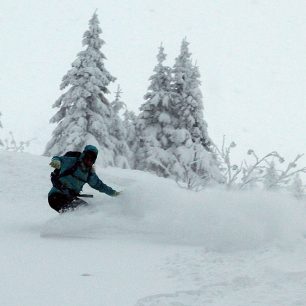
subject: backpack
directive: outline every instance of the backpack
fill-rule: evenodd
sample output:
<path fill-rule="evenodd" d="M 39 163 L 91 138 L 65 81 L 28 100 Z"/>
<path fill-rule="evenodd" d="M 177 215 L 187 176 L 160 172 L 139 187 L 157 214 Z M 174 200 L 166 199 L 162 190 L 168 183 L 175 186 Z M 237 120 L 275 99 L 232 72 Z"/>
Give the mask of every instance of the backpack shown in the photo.
<path fill-rule="evenodd" d="M 80 162 L 78 159 L 75 164 L 70 168 L 66 169 L 63 173 L 60 174 L 60 169 L 56 169 L 50 174 L 51 180 L 53 186 L 60 190 L 62 190 L 64 187 L 60 181 L 58 180 L 62 177 L 70 175 L 74 175 L 73 174 L 77 169 L 80 164 Z M 69 157 L 75 157 L 79 158 L 80 157 L 82 153 L 77 151 L 68 151 L 62 156 Z"/>
<path fill-rule="evenodd" d="M 80 157 L 80 156 L 82 153 L 78 151 L 70 151 L 66 152 L 63 156 L 68 157 Z"/>

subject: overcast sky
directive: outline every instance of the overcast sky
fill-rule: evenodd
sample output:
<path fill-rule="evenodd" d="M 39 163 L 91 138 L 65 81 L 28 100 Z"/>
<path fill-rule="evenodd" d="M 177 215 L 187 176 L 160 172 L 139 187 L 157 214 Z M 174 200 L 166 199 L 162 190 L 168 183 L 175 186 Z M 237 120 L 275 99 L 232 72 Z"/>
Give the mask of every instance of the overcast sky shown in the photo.
<path fill-rule="evenodd" d="M 130 109 L 137 112 L 149 84 L 148 80 L 153 70 L 159 45 L 162 41 L 168 55 L 167 64 L 172 66 L 180 48 L 181 41 L 186 35 L 193 56 L 200 68 L 205 111 L 204 115 L 208 125 L 208 131 L 214 142 L 221 143 L 223 134 L 238 144 L 237 150 L 242 156 L 247 148 L 254 148 L 261 154 L 276 149 L 287 158 L 306 151 L 306 0 L 231 0 L 147 1 L 143 0 L 115 1 L 92 0 L 76 1 L 55 0 L 41 1 L 1 0 L 0 5 L 0 110 L 4 127 L 1 136 L 8 130 L 12 130 L 18 139 L 37 138 L 30 151 L 41 154 L 55 126 L 48 123 L 55 111 L 51 106 L 60 94 L 59 83 L 81 49 L 82 36 L 95 9 L 97 8 L 105 42 L 102 52 L 107 56 L 106 67 L 117 78 L 117 82 L 109 88 L 113 92 L 119 83 L 124 93 L 122 97 Z"/>

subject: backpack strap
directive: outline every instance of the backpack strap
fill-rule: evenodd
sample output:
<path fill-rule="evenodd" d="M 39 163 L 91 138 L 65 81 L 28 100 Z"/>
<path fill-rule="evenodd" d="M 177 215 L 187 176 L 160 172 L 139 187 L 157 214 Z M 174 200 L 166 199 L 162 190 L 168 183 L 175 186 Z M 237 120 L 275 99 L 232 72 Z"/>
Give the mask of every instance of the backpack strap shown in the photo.
<path fill-rule="evenodd" d="M 82 162 L 78 159 L 73 166 L 67 169 L 60 174 L 60 171 L 57 169 L 53 170 L 55 171 L 51 173 L 51 179 L 53 186 L 60 190 L 61 190 L 65 187 L 63 185 L 59 180 L 60 178 L 71 175 L 72 176 L 81 181 L 85 183 L 87 183 L 88 182 L 74 175 L 74 173 L 80 165 L 81 163 Z M 90 168 L 89 173 L 87 179 L 88 180 L 92 173 L 91 169 Z"/>

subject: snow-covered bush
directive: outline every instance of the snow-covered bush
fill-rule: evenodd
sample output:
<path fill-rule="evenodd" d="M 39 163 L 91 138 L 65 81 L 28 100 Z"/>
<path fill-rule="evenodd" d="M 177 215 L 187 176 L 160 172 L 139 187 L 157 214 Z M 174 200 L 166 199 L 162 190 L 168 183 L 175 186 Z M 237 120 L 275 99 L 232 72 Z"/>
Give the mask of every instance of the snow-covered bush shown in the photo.
<path fill-rule="evenodd" d="M 298 172 L 294 177 L 292 181 L 292 182 L 291 186 L 288 187 L 289 191 L 291 191 L 294 196 L 299 199 L 304 198 L 306 197 L 306 187 L 303 183 L 302 178 L 301 180 L 300 176 Z"/>
<path fill-rule="evenodd" d="M 3 139 L 3 141 L 0 137 L 0 149 L 3 150 L 17 152 L 24 152 L 25 149 L 29 147 L 31 143 L 34 139 L 32 139 L 25 141 L 16 141 L 16 140 L 12 131 L 9 131 L 8 136 Z M 0 121 L 0 128 L 3 129 L 3 126 L 1 120 Z M 0 120 L 2 115 L 0 112 Z"/>
<path fill-rule="evenodd" d="M 253 149 L 249 149 L 247 153 L 248 157 L 238 164 L 233 164 L 231 158 L 231 150 L 236 147 L 235 142 L 231 142 L 228 146 L 225 142 L 225 137 L 223 137 L 223 141 L 221 149 L 215 145 L 214 146 L 222 165 L 222 171 L 226 180 L 225 184 L 230 188 L 246 189 L 254 187 L 261 187 L 268 190 L 290 189 L 297 196 L 301 196 L 304 194 L 305 188 L 299 176 L 300 173 L 306 173 L 306 167 L 297 168 L 297 162 L 302 158 L 303 154 L 298 154 L 293 161 L 289 162 L 285 166 L 281 166 L 281 164 L 285 164 L 285 160 L 278 152 L 273 151 L 260 158 Z"/>
<path fill-rule="evenodd" d="M 24 152 L 26 148 L 28 148 L 34 139 L 32 139 L 25 141 L 16 141 L 12 131 L 9 132 L 9 137 L 5 138 L 4 140 L 4 144 L 3 146 L 4 150 L 8 151 L 19 152 Z"/>

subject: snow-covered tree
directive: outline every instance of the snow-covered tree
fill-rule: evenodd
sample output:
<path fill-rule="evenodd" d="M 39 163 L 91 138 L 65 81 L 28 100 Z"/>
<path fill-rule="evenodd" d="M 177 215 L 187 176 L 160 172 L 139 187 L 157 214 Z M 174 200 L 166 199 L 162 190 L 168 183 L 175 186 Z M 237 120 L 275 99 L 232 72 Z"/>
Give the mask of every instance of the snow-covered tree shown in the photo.
<path fill-rule="evenodd" d="M 119 115 L 119 113 L 122 109 L 126 108 L 126 104 L 121 101 L 121 94 L 122 92 L 119 85 L 116 92 L 115 100 L 111 104 L 112 112 L 111 125 L 110 135 L 112 135 L 114 139 L 114 143 L 115 165 L 124 168 L 130 168 L 130 162 L 132 159 L 132 153 L 129 148 L 127 141 L 127 131 L 124 126 L 122 120 Z"/>
<path fill-rule="evenodd" d="M 204 120 L 203 115 L 203 109 L 202 93 L 200 87 L 201 84 L 200 79 L 200 75 L 198 67 L 192 64 L 191 55 L 188 47 L 189 43 L 184 39 L 181 46 L 181 51 L 175 62 L 173 69 L 174 77 L 173 91 L 175 92 L 175 97 L 174 101 L 177 114 L 180 119 L 178 123 L 178 128 L 183 128 L 189 131 L 194 142 L 201 142 L 208 150 L 210 145 L 210 140 L 207 131 L 207 124 Z"/>
<path fill-rule="evenodd" d="M 150 78 L 151 83 L 148 89 L 148 93 L 144 96 L 145 100 L 141 107 L 136 127 L 137 142 L 136 159 L 136 168 L 151 171 L 161 176 L 174 178 L 178 181 L 184 181 L 189 189 L 213 181 L 223 181 L 214 153 L 210 151 L 210 141 L 207 135 L 207 126 L 203 118 L 203 108 L 202 95 L 200 89 L 199 72 L 197 67 L 192 65 L 190 54 L 188 50 L 188 43 L 184 40 L 181 49 L 181 53 L 177 59 L 173 70 L 163 64 L 166 58 L 162 45 L 157 56 L 158 63 L 154 69 L 154 73 Z"/>
<path fill-rule="evenodd" d="M 115 165 L 115 156 L 114 152 L 115 144 L 114 138 L 110 134 L 112 111 L 110 104 L 105 95 L 109 93 L 107 86 L 116 79 L 106 70 L 104 64 L 105 56 L 100 50 L 104 42 L 100 37 L 101 31 L 97 14 L 95 12 L 89 22 L 89 29 L 83 34 L 83 45 L 86 49 L 78 53 L 77 58 L 72 64 L 72 67 L 63 78 L 60 88 L 62 90 L 68 88 L 66 92 L 60 96 L 53 106 L 55 108 L 59 108 L 56 114 L 51 118 L 50 123 L 59 123 L 53 132 L 52 138 L 47 145 L 45 151 L 45 155 L 49 155 L 61 154 L 68 150 L 76 150 L 80 151 L 86 144 L 90 143 L 98 146 L 102 152 L 100 155 L 105 165 Z"/>
<path fill-rule="evenodd" d="M 137 145 L 136 136 L 136 123 L 137 117 L 135 113 L 126 109 L 124 113 L 123 114 L 123 126 L 126 132 L 126 141 L 130 149 L 131 153 L 130 166 L 135 169 L 135 154 Z"/>
<path fill-rule="evenodd" d="M 164 66 L 163 62 L 164 62 L 166 58 L 166 54 L 164 52 L 164 48 L 161 44 L 157 57 L 158 63 L 154 69 L 154 73 L 149 79 L 151 83 L 148 88 L 148 93 L 144 96 L 145 102 L 141 105 L 140 110 L 139 121 L 146 126 L 155 126 L 157 130 L 157 133 L 161 131 L 159 129 L 167 125 L 169 125 L 169 121 L 174 118 L 168 118 L 172 116 L 171 101 L 171 82 L 172 80 L 170 67 Z"/>
<path fill-rule="evenodd" d="M 151 82 L 148 88 L 148 91 L 144 97 L 145 101 L 140 108 L 140 113 L 138 117 L 136 126 L 137 144 L 137 148 L 135 156 L 135 168 L 143 170 L 152 171 L 158 175 L 166 177 L 173 175 L 173 167 L 176 162 L 176 158 L 170 150 L 173 143 L 171 136 L 174 130 L 175 121 L 177 120 L 176 116 L 173 112 L 172 106 L 171 87 L 171 69 L 163 64 L 166 58 L 164 48 L 161 44 L 157 57 L 158 62 L 154 69 L 154 73 L 149 79 Z"/>
<path fill-rule="evenodd" d="M 114 113 L 119 114 L 120 111 L 126 109 L 127 107 L 125 103 L 121 100 L 121 94 L 123 93 L 120 87 L 120 85 L 117 86 L 117 91 L 115 93 L 115 100 L 112 102 L 111 103 L 112 111 L 113 109 Z"/>
<path fill-rule="evenodd" d="M 222 182 L 224 179 L 221 174 L 217 159 L 211 148 L 211 141 L 207 132 L 207 124 L 203 116 L 203 106 L 202 93 L 200 87 L 201 83 L 199 70 L 197 66 L 192 64 L 191 54 L 188 47 L 189 43 L 184 39 L 181 45 L 181 50 L 179 55 L 176 59 L 173 69 L 173 73 L 174 81 L 172 87 L 172 93 L 174 96 L 174 109 L 178 119 L 175 128 L 187 131 L 181 134 L 186 136 L 186 139 L 181 139 L 181 147 L 178 151 L 186 151 L 182 160 L 182 154 L 178 155 L 179 162 L 189 169 L 188 172 L 192 171 L 200 179 L 208 182 L 212 180 Z M 186 150 L 186 143 L 191 140 L 193 144 L 188 146 L 188 153 Z"/>

